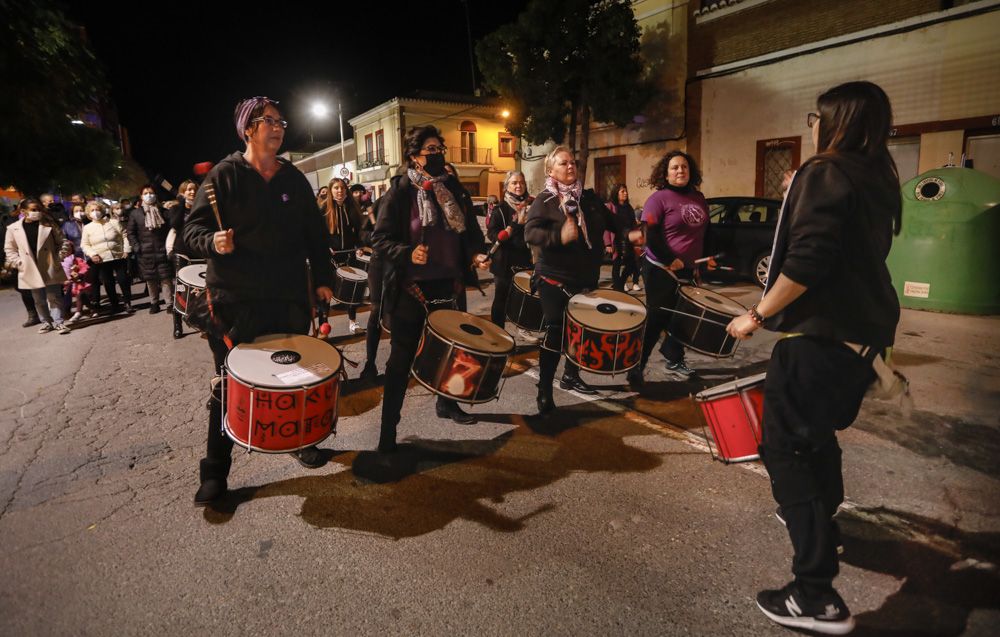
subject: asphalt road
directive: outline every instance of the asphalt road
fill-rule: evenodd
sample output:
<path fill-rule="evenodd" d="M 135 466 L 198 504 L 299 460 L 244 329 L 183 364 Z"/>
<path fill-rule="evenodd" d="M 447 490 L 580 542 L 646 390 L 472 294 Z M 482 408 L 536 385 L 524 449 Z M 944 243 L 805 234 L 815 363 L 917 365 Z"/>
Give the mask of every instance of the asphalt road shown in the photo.
<path fill-rule="evenodd" d="M 702 377 L 690 382 L 669 381 L 655 353 L 641 395 L 627 390 L 623 378 L 587 377 L 607 389 L 594 400 L 555 389 L 557 411 L 543 420 L 534 416 L 536 349 L 521 346 L 499 400 L 472 408 L 481 422 L 467 427 L 438 420 L 430 392 L 411 382 L 400 430 L 401 458 L 390 470 L 374 462 L 382 389 L 349 381 L 343 386 L 337 437 L 323 443 L 331 460 L 319 470 L 306 470 L 286 455 L 237 454 L 230 481 L 231 496 L 215 510 L 191 506 L 204 444 L 210 353 L 196 333 L 175 342 L 166 313 L 93 321 L 64 336 L 20 328 L 24 310 L 13 291 L 1 290 L 0 300 L 0 534 L 0 635 L 458 634 L 495 635 L 777 635 L 786 633 L 759 613 L 752 600 L 760 588 L 781 586 L 789 577 L 790 547 L 783 527 L 775 520 L 767 477 L 758 463 L 725 465 L 710 458 L 690 393 L 761 370 L 776 336 L 759 333 L 728 361 L 689 356 Z M 1000 346 L 1000 319 L 903 312 L 896 358 L 914 383 L 916 408 L 909 420 L 893 405 L 867 403 L 856 425 L 841 435 L 849 503 L 840 514 L 846 549 L 837 586 L 859 621 L 858 635 L 996 635 L 1000 626 Z M 333 336 L 348 358 L 363 359 L 363 337 L 346 337 L 346 317 L 335 317 Z M 751 285 L 720 288 L 746 303 L 759 293 Z M 472 311 L 486 315 L 489 299 L 472 292 Z M 385 338 L 378 353 L 381 370 L 389 351 Z"/>

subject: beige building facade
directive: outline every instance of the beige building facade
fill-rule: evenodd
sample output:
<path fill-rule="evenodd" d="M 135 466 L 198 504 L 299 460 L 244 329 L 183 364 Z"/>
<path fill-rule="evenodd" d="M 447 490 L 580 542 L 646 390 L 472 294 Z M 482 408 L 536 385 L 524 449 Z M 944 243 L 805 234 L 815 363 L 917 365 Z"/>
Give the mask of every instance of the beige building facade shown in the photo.
<path fill-rule="evenodd" d="M 356 150 L 354 139 L 346 139 L 342 145 L 338 143 L 310 154 L 297 153 L 289 156 L 293 163 L 306 177 L 315 192 L 321 187 L 326 186 L 333 177 L 344 178 L 354 183 L 357 171 Z"/>

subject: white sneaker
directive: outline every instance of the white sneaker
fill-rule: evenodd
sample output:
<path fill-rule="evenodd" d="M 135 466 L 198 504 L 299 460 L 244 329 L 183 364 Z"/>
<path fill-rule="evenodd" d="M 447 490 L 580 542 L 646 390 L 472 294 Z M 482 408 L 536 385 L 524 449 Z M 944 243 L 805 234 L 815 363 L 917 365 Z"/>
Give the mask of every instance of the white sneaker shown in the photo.
<path fill-rule="evenodd" d="M 71 333 L 72 330 L 65 324 L 58 324 L 55 328 L 58 333 L 63 335 Z"/>
<path fill-rule="evenodd" d="M 82 319 L 82 312 L 75 312 L 66 322 L 66 324 L 74 324 Z"/>
<path fill-rule="evenodd" d="M 540 341 L 540 339 L 522 328 L 518 328 L 517 332 L 521 339 L 530 344 L 538 344 Z"/>
<path fill-rule="evenodd" d="M 38 333 L 41 334 L 53 331 L 55 329 L 52 324 L 48 323 L 43 323 L 38 330 Z"/>
<path fill-rule="evenodd" d="M 624 290 L 627 292 L 631 291 L 633 288 L 631 284 L 627 283 L 625 283 L 624 286 Z"/>
<path fill-rule="evenodd" d="M 349 333 L 352 335 L 363 333 L 366 331 L 361 327 L 358 323 L 354 321 L 349 321 Z"/>
<path fill-rule="evenodd" d="M 632 287 L 633 290 L 638 291 L 642 289 L 641 286 L 642 285 L 638 282 L 635 282 Z"/>

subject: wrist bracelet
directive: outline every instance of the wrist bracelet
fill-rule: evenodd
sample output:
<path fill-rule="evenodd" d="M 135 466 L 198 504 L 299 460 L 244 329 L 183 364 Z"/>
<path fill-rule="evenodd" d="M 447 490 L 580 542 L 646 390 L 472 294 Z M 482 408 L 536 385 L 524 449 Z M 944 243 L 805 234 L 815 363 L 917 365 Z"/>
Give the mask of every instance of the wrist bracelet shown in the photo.
<path fill-rule="evenodd" d="M 748 312 L 749 316 L 756 325 L 762 327 L 764 322 L 764 318 L 757 309 L 757 305 L 756 303 L 751 306 Z"/>

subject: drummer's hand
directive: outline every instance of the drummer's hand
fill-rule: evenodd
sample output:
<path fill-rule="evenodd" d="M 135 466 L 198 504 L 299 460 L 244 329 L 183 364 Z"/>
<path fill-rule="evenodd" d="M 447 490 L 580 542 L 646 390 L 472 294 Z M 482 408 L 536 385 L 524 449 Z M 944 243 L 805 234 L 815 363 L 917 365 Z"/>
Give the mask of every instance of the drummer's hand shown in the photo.
<path fill-rule="evenodd" d="M 671 271 L 677 271 L 682 269 L 685 267 L 683 261 L 676 257 L 671 264 L 667 267 Z"/>
<path fill-rule="evenodd" d="M 419 244 L 413 251 L 411 255 L 411 260 L 414 264 L 423 265 L 427 263 L 428 255 L 428 246 L 424 244 Z"/>
<path fill-rule="evenodd" d="M 718 268 L 718 264 L 714 257 L 710 257 L 706 263 L 706 268 L 710 271 L 714 270 Z"/>
<path fill-rule="evenodd" d="M 735 338 L 743 340 L 751 338 L 753 332 L 760 327 L 747 313 L 736 317 L 729 323 L 726 329 L 729 334 Z"/>
<path fill-rule="evenodd" d="M 612 255 L 614 251 L 614 247 L 610 245 L 606 245 L 608 246 L 605 246 L 605 254 L 608 255 Z"/>
<path fill-rule="evenodd" d="M 473 267 L 482 270 L 486 270 L 489 268 L 491 261 L 489 257 L 485 254 L 476 254 L 473 259 Z"/>
<path fill-rule="evenodd" d="M 215 232 L 213 236 L 213 246 L 216 253 L 221 254 L 228 254 L 234 251 L 233 229 L 227 229 L 229 230 Z"/>
<path fill-rule="evenodd" d="M 565 245 L 577 240 L 578 236 L 578 229 L 576 220 L 571 217 L 567 216 L 561 229 L 561 242 Z"/>
<path fill-rule="evenodd" d="M 320 286 L 316 288 L 316 295 L 318 299 L 329 303 L 333 298 L 332 289 L 326 286 Z"/>

